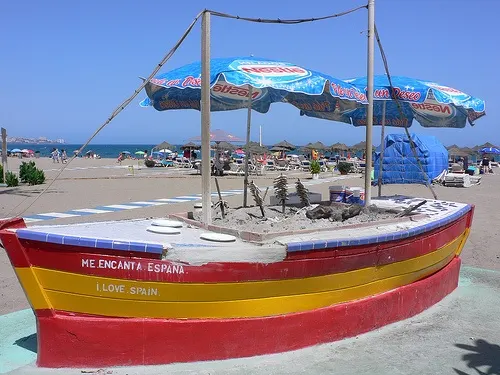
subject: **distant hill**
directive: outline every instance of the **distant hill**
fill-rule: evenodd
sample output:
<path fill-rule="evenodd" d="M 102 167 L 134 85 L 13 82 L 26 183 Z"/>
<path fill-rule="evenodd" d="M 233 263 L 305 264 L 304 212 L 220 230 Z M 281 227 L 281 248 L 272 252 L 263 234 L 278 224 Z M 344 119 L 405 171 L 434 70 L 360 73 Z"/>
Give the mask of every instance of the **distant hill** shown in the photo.
<path fill-rule="evenodd" d="M 66 143 L 64 139 L 61 139 L 51 140 L 45 137 L 32 138 L 20 137 L 7 137 L 7 142 L 10 143 L 32 144 L 64 144 Z"/>

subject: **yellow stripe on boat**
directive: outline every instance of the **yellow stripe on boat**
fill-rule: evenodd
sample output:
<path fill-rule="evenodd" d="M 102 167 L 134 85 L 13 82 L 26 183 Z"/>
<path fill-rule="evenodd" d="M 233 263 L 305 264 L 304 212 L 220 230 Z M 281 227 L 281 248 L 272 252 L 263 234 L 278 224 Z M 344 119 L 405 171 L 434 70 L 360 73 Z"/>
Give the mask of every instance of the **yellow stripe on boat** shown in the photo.
<path fill-rule="evenodd" d="M 361 298 L 379 293 L 414 282 L 431 274 L 443 267 L 462 249 L 469 231 L 468 229 L 453 241 L 432 253 L 400 262 L 336 274 L 298 279 L 272 280 L 264 281 L 202 284 L 198 283 L 170 283 L 137 281 L 91 276 L 39 268 L 17 268 L 16 271 L 23 284 L 28 281 L 25 287 L 35 309 L 47 308 L 47 304 L 43 298 L 33 299 L 32 295 L 39 291 L 40 286 L 33 282 L 35 273 L 54 309 L 83 313 L 109 316 L 167 318 L 215 318 L 258 317 L 304 311 Z"/>

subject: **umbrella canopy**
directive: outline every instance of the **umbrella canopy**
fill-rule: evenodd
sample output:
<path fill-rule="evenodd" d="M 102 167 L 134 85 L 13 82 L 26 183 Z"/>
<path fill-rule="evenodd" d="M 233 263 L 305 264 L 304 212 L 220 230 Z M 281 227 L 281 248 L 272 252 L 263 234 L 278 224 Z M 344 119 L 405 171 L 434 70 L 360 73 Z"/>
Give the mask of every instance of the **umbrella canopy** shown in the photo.
<path fill-rule="evenodd" d="M 353 150 L 356 151 L 361 150 L 365 150 L 366 148 L 366 141 L 362 141 L 354 145 L 349 147 L 349 150 Z"/>
<path fill-rule="evenodd" d="M 200 149 L 200 146 L 192 142 L 189 142 L 181 146 L 182 151 L 183 150 L 188 149 Z"/>
<path fill-rule="evenodd" d="M 481 153 L 486 154 L 500 154 L 500 149 L 493 147 L 485 147 L 480 150 Z"/>
<path fill-rule="evenodd" d="M 355 108 L 356 103 L 367 103 L 365 94 L 359 89 L 349 83 L 315 71 L 286 62 L 253 57 L 211 59 L 210 63 L 211 111 L 222 111 L 248 108 L 249 99 L 252 103 L 252 109 L 262 113 L 267 113 L 272 103 L 281 102 L 289 103 L 302 110 L 314 113 L 341 111 Z M 200 110 L 201 88 L 201 62 L 196 62 L 154 77 L 145 87 L 147 98 L 141 102 L 141 106 L 152 106 L 159 111 L 174 109 L 193 109 Z"/>
<path fill-rule="evenodd" d="M 448 150 L 448 154 L 451 156 L 456 156 L 463 157 L 468 156 L 468 153 L 464 151 L 457 147 L 453 147 L 455 148 L 449 148 Z"/>
<path fill-rule="evenodd" d="M 461 128 L 465 127 L 468 121 L 472 126 L 474 121 L 485 115 L 485 104 L 483 100 L 473 97 L 458 90 L 433 82 L 398 76 L 391 77 L 392 89 L 387 76 L 383 75 L 374 77 L 374 106 L 373 125 L 381 125 L 384 112 L 385 110 L 385 126 L 410 127 L 415 118 L 423 127 L 438 127 Z M 341 114 L 335 113 L 331 114 L 327 113 L 317 117 L 327 118 L 333 120 L 347 121 L 344 117 L 350 118 L 354 126 L 366 126 L 367 105 L 358 105 L 357 109 L 345 111 Z M 345 80 L 366 93 L 367 81 L 366 77 Z M 398 97 L 397 102 L 391 98 Z M 314 114 L 306 113 L 308 115 L 314 116 Z M 398 107 L 399 102 L 401 111 Z"/>
<path fill-rule="evenodd" d="M 454 144 L 450 146 L 447 146 L 446 148 L 447 150 L 454 149 L 459 149 L 460 147 L 458 145 Z"/>
<path fill-rule="evenodd" d="M 135 154 L 138 155 L 143 155 L 146 153 L 143 151 L 136 151 Z"/>
<path fill-rule="evenodd" d="M 342 143 L 334 143 L 330 148 L 331 150 L 342 151 L 347 151 L 348 149 L 347 145 L 346 145 Z"/>
<path fill-rule="evenodd" d="M 153 149 L 173 149 L 174 147 L 174 146 L 166 141 L 163 141 L 163 142 L 154 147 Z"/>
<path fill-rule="evenodd" d="M 324 150 L 327 148 L 322 142 L 318 141 L 316 142 L 307 144 L 307 145 L 303 147 L 304 149 L 315 150 Z"/>
<path fill-rule="evenodd" d="M 273 148 L 276 147 L 291 150 L 293 150 L 297 147 L 296 146 L 292 144 L 285 140 L 282 141 L 274 145 L 273 144 Z"/>
<path fill-rule="evenodd" d="M 231 142 L 240 143 L 245 142 L 244 140 L 238 137 L 223 130 L 219 129 L 215 129 L 210 132 L 210 141 L 213 142 Z M 188 140 L 193 141 L 201 141 L 201 136 L 195 136 L 197 137 L 192 137 Z"/>
<path fill-rule="evenodd" d="M 236 146 L 229 143 L 225 141 L 221 141 L 216 143 L 216 149 L 223 150 L 233 151 L 236 150 L 237 147 Z"/>
<path fill-rule="evenodd" d="M 290 149 L 286 147 L 278 146 L 275 146 L 271 147 L 269 151 L 274 152 L 290 151 Z"/>
<path fill-rule="evenodd" d="M 262 146 L 257 142 L 249 142 L 249 151 L 251 154 L 262 155 L 268 153 L 269 153 L 269 151 L 266 147 Z M 244 146 L 243 149 L 244 152 L 246 146 Z"/>
<path fill-rule="evenodd" d="M 458 149 L 460 149 L 460 150 L 468 155 L 471 155 L 475 153 L 476 152 L 472 149 L 468 147 L 463 147 Z"/>
<path fill-rule="evenodd" d="M 473 148 L 473 150 L 478 151 L 484 148 L 498 148 L 498 147 L 494 145 L 489 142 L 487 142 L 482 145 L 478 145 Z"/>
<path fill-rule="evenodd" d="M 125 154 L 127 154 L 128 155 L 132 153 L 128 151 L 123 151 L 120 153 Z"/>
<path fill-rule="evenodd" d="M 22 152 L 22 150 L 18 148 L 15 148 L 10 151 L 13 153 L 18 153 Z"/>

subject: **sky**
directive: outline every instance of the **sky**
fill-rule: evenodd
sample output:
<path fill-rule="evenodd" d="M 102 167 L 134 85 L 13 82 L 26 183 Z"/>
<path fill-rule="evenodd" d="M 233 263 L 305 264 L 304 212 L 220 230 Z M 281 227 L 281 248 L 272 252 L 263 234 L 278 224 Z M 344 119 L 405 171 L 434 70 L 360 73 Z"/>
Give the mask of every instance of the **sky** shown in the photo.
<path fill-rule="evenodd" d="M 112 111 L 140 85 L 139 76 L 148 76 L 168 50 L 172 47 L 198 13 L 205 8 L 247 17 L 266 18 L 306 18 L 332 14 L 366 4 L 366 0 L 268 1 L 197 1 L 47 0 L 5 1 L 0 1 L 0 124 L 10 136 L 62 138 L 69 143 L 84 143 L 108 117 Z M 464 129 L 425 129 L 415 121 L 410 132 L 437 136 L 444 145 L 472 146 L 486 142 L 500 144 L 500 114 L 496 94 L 500 80 L 500 52 L 498 48 L 500 0 L 376 0 L 375 19 L 392 75 L 401 75 L 429 80 L 459 89 L 486 102 L 486 116 Z M 363 9 L 353 14 L 319 22 L 296 25 L 269 25 L 212 17 L 211 57 L 256 56 L 286 61 L 340 78 L 365 77 L 367 69 L 367 10 Z M 196 110 L 157 111 L 137 105 L 146 95 L 142 93 L 94 139 L 93 143 L 135 144 L 160 142 L 183 143 L 189 138 L 200 135 L 201 114 Z M 341 142 L 351 145 L 365 139 L 365 128 L 356 128 L 351 125 L 300 116 L 296 107 L 281 103 L 273 105 L 267 114 L 252 113 L 252 140 L 258 141 L 260 127 L 264 144 L 272 144 L 284 139 L 299 145 L 320 140 L 326 144 Z M 163 68 L 162 73 L 200 59 L 201 47 L 201 23 L 198 23 L 176 53 Z M 244 139 L 246 132 L 246 110 L 211 113 L 212 129 L 223 129 Z M 383 74 L 384 70 L 379 51 L 375 49 L 375 74 Z M 380 127 L 375 127 L 373 133 L 374 144 L 380 144 Z M 400 133 L 401 129 L 387 128 L 386 133 Z"/>

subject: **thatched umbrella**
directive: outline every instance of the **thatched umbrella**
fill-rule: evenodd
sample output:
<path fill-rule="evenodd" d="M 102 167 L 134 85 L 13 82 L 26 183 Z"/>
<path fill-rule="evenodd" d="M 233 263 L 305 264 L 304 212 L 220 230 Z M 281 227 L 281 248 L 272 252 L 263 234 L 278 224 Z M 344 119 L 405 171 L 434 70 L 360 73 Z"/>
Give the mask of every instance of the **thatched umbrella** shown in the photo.
<path fill-rule="evenodd" d="M 269 151 L 266 147 L 262 146 L 257 142 L 249 142 L 249 151 L 251 154 L 262 155 L 269 152 Z"/>
<path fill-rule="evenodd" d="M 463 148 L 458 148 L 463 152 L 468 154 L 466 155 L 472 155 L 476 152 L 471 148 L 467 147 L 461 147 Z"/>
<path fill-rule="evenodd" d="M 331 146 L 330 147 L 331 150 L 338 151 L 347 151 L 348 149 L 347 145 L 346 145 L 342 143 L 336 143 Z"/>
<path fill-rule="evenodd" d="M 474 147 L 473 146 L 473 150 L 477 152 L 482 149 L 485 148 L 498 148 L 498 147 L 488 142 L 486 142 L 486 143 L 482 145 L 478 145 Z"/>
<path fill-rule="evenodd" d="M 285 149 L 292 150 L 297 149 L 295 148 L 297 147 L 290 143 L 285 140 L 273 145 L 273 149 L 275 147 L 279 147 Z"/>
<path fill-rule="evenodd" d="M 189 142 L 180 147 L 182 150 L 189 149 L 200 149 L 201 147 L 201 146 L 196 144 L 192 142 Z"/>
<path fill-rule="evenodd" d="M 463 157 L 470 155 L 459 148 L 457 147 L 455 147 L 453 148 L 448 149 L 448 153 L 450 156 L 454 156 Z"/>
<path fill-rule="evenodd" d="M 349 147 L 349 150 L 354 150 L 356 151 L 361 150 L 365 150 L 366 148 L 366 141 L 363 141 Z"/>
<path fill-rule="evenodd" d="M 232 151 L 236 150 L 237 147 L 236 146 L 224 141 L 220 141 L 222 142 L 216 142 L 216 148 L 220 150 L 225 150 Z"/>
<path fill-rule="evenodd" d="M 165 149 L 169 149 L 171 150 L 175 147 L 169 143 L 165 141 L 161 143 L 153 148 L 154 149 L 159 149 L 157 150 Z"/>
<path fill-rule="evenodd" d="M 303 147 L 303 149 L 314 150 L 324 150 L 328 148 L 322 143 L 323 142 L 318 141 L 314 143 L 310 143 Z"/>
<path fill-rule="evenodd" d="M 460 149 L 460 147 L 458 145 L 454 144 L 450 146 L 447 146 L 446 148 L 447 150 L 454 149 Z"/>

